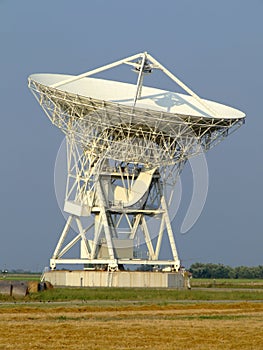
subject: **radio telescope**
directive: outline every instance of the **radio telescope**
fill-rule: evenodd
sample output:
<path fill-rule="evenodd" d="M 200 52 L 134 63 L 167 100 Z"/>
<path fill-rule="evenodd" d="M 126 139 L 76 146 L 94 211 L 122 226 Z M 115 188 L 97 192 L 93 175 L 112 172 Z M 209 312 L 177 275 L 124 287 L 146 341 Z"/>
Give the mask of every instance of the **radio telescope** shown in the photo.
<path fill-rule="evenodd" d="M 245 122 L 245 114 L 239 110 L 215 102 L 202 99 L 147 52 L 128 57 L 107 65 L 76 76 L 56 74 L 34 74 L 29 77 L 29 87 L 51 122 L 66 134 L 67 152 L 67 180 L 64 210 L 69 215 L 50 261 L 52 271 L 59 264 L 82 264 L 87 267 L 117 271 L 128 265 L 166 266 L 177 272 L 180 267 L 180 263 L 168 209 L 177 177 L 188 158 L 210 148 L 225 138 Z M 137 73 L 137 84 L 133 84 L 89 77 L 96 74 L 123 64 L 128 65 Z M 144 76 L 152 73 L 156 70 L 161 70 L 188 94 L 167 91 L 143 85 Z M 167 234 L 172 258 L 160 259 L 159 255 L 165 233 Z M 77 245 L 79 249 L 79 257 L 67 257 L 71 249 Z M 144 241 L 145 255 L 141 257 L 137 249 L 138 242 Z M 68 239 L 74 222 L 75 237 Z M 156 232 L 155 244 L 152 238 L 152 226 Z"/>

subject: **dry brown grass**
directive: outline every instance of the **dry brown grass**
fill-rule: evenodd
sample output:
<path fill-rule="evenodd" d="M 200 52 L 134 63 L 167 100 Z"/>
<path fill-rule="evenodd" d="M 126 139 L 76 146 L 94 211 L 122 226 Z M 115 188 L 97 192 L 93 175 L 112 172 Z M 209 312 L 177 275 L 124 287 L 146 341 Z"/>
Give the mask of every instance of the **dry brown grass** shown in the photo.
<path fill-rule="evenodd" d="M 14 349 L 19 350 L 30 349 L 97 349 L 149 349 L 153 350 L 174 349 L 225 349 L 253 349 L 258 350 L 263 348 L 263 303 L 215 303 L 177 304 L 161 306 L 155 305 L 133 305 L 121 306 L 115 305 L 99 307 L 83 305 L 48 306 L 0 306 L 0 349 Z"/>

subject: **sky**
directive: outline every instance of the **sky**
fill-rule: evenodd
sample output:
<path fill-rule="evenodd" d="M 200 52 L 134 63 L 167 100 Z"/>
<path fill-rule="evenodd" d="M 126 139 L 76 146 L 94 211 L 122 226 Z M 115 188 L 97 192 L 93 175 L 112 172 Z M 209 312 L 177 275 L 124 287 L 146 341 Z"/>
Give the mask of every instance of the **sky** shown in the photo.
<path fill-rule="evenodd" d="M 27 87 L 27 77 L 33 73 L 55 73 L 78 74 L 137 53 L 147 51 L 182 80 L 200 96 L 238 108 L 247 114 L 246 124 L 206 154 L 209 174 L 209 191 L 203 211 L 195 225 L 185 235 L 179 232 L 190 200 L 191 172 L 187 165 L 182 175 L 183 200 L 173 225 L 180 257 L 185 266 L 198 262 L 211 262 L 234 266 L 244 265 L 253 266 L 263 264 L 263 236 L 262 232 L 263 204 L 263 172 L 262 159 L 263 137 L 262 93 L 263 89 L 263 24 L 262 20 L 263 0 L 227 0 L 217 1 L 201 0 L 125 1 L 121 0 L 71 1 L 0 0 L 0 100 L 1 104 L 0 171 L 0 268 L 40 271 L 47 266 L 65 221 L 57 203 L 54 188 L 54 166 L 57 153 L 64 135 L 51 124 Z M 168 90 L 175 91 L 176 87 L 172 81 L 161 79 L 152 82 Z M 122 72 L 117 77 L 112 72 L 108 76 L 117 80 L 126 80 Z"/>

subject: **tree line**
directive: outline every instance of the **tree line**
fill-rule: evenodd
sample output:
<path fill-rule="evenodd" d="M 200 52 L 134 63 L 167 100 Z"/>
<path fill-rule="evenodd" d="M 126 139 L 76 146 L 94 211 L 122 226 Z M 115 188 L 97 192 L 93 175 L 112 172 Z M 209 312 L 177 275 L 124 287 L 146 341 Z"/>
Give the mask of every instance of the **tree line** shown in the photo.
<path fill-rule="evenodd" d="M 254 267 L 242 266 L 234 267 L 226 266 L 222 264 L 204 263 L 195 263 L 190 266 L 189 270 L 192 274 L 193 278 L 210 278 L 214 279 L 219 278 L 244 279 L 263 279 L 263 266 L 261 265 Z"/>

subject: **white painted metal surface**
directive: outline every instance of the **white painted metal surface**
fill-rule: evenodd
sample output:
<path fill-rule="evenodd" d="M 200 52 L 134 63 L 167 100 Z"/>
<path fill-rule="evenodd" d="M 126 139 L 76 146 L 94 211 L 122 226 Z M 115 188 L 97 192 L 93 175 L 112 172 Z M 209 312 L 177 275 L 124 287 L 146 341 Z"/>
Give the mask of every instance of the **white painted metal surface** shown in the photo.
<path fill-rule="evenodd" d="M 128 191 L 125 187 L 119 186 L 115 186 L 114 191 L 113 197 L 114 203 L 122 202 L 122 205 L 124 208 L 129 207 L 139 206 L 140 209 L 145 202 L 147 194 L 149 190 L 152 180 L 152 178 L 157 168 L 152 169 L 147 171 L 141 171 L 136 180 Z"/>
<path fill-rule="evenodd" d="M 203 99 L 196 100 L 193 96 L 159 89 L 151 87 L 143 86 L 141 98 L 136 101 L 136 107 L 179 115 L 202 117 L 206 118 L 232 119 L 245 117 L 244 113 L 234 108 L 216 102 Z M 122 82 L 91 78 L 81 78 L 83 79 L 64 84 L 56 89 L 58 90 L 83 97 L 106 101 L 128 106 L 132 106 L 134 101 L 134 96 L 136 92 L 136 85 Z M 58 82 L 75 77 L 70 75 L 50 74 L 33 74 L 28 78 L 37 83 L 52 88 Z M 212 112 L 206 110 L 207 107 L 212 108 Z M 201 103 L 201 101 L 205 103 L 205 108 Z M 216 111 L 216 115 L 212 114 Z"/>

